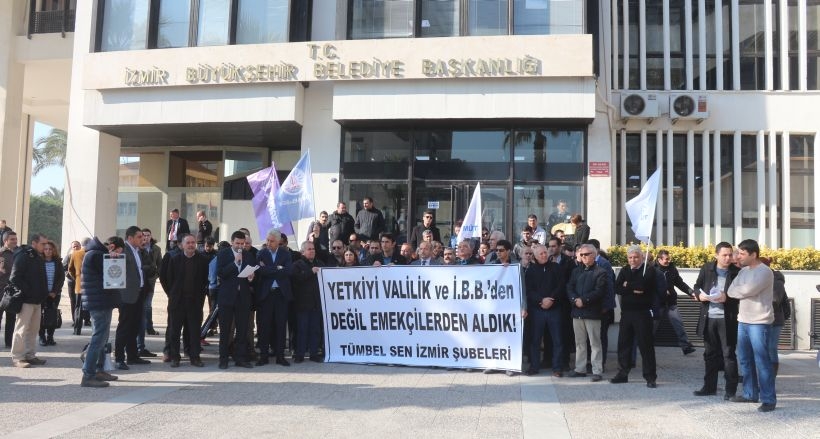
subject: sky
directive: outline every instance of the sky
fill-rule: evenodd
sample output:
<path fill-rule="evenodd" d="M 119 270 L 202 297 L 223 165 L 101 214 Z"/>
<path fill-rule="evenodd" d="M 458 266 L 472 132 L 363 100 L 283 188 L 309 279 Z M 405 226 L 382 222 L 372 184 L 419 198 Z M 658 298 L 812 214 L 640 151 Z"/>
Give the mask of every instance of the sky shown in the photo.
<path fill-rule="evenodd" d="M 42 170 L 38 175 L 32 176 L 31 183 L 31 188 L 30 192 L 33 194 L 41 194 L 49 190 L 50 186 L 63 190 L 65 178 L 65 171 L 63 167 L 57 166 L 52 166 Z M 34 134 L 32 142 L 35 143 L 37 139 L 48 135 L 52 127 L 35 121 Z"/>

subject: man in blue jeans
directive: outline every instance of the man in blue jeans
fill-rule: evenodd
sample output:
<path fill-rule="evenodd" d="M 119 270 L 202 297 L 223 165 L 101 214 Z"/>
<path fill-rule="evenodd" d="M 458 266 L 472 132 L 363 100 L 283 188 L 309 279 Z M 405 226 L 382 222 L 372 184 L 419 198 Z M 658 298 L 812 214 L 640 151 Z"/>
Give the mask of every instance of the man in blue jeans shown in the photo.
<path fill-rule="evenodd" d="M 118 306 L 120 295 L 118 290 L 104 290 L 103 271 L 104 254 L 120 255 L 125 247 L 124 241 L 120 238 L 115 236 L 108 239 L 104 245 L 96 237 L 88 243 L 82 265 L 82 274 L 81 278 L 83 294 L 81 295 L 83 309 L 88 310 L 92 323 L 92 335 L 87 349 L 83 367 L 82 387 L 109 387 L 108 381 L 113 381 L 119 378 L 106 372 L 103 368 L 103 351 L 109 337 L 113 309 Z"/>
<path fill-rule="evenodd" d="M 776 400 L 775 379 L 768 348 L 768 334 L 774 321 L 773 300 L 773 272 L 759 258 L 759 245 L 755 240 L 747 239 L 738 244 L 738 259 L 742 268 L 727 291 L 728 296 L 739 299 L 737 357 L 743 377 L 743 395 L 731 398 L 732 402 L 750 403 L 763 402 L 758 411 L 769 412 L 775 410 Z"/>

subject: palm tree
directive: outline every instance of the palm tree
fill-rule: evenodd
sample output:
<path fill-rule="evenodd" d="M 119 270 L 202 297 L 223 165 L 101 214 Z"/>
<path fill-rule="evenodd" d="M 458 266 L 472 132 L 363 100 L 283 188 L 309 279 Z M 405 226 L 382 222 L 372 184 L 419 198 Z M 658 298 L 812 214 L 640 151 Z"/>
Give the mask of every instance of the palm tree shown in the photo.
<path fill-rule="evenodd" d="M 49 198 L 62 202 L 64 198 L 64 190 L 51 186 L 47 191 L 43 192 L 42 196 Z"/>
<path fill-rule="evenodd" d="M 36 175 L 45 168 L 55 165 L 64 166 L 66 157 L 67 135 L 66 131 L 53 128 L 49 134 L 36 140 L 33 155 L 33 159 L 34 165 L 32 174 Z"/>

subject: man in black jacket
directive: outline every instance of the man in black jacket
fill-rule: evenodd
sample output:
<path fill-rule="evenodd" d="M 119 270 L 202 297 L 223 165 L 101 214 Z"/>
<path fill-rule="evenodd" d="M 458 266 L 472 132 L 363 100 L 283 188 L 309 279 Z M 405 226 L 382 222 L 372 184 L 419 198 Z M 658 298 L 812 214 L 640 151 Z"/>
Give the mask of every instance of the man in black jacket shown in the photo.
<path fill-rule="evenodd" d="M 664 296 L 665 300 L 660 301 L 660 318 L 666 315 L 675 333 L 684 355 L 692 354 L 695 350 L 688 338 L 684 329 L 682 319 L 677 307 L 677 296 L 676 287 L 688 295 L 692 297 L 692 289 L 684 282 L 675 266 L 671 261 L 671 257 L 668 250 L 659 250 L 657 257 L 657 268 L 664 277 L 667 289 Z"/>
<path fill-rule="evenodd" d="M 168 262 L 169 268 L 163 272 L 166 277 L 162 283 L 169 286 L 168 299 L 168 307 L 170 328 L 168 329 L 169 353 L 172 367 L 180 367 L 180 336 L 182 331 L 183 323 L 187 323 L 187 330 L 190 364 L 198 368 L 203 366 L 199 353 L 199 329 L 201 325 L 203 316 L 203 306 L 208 287 L 208 257 L 196 250 L 197 245 L 196 240 L 191 234 L 181 236 L 181 243 L 182 251 L 171 256 Z"/>
<path fill-rule="evenodd" d="M 636 338 L 642 359 L 642 372 L 649 388 L 656 388 L 656 366 L 653 335 L 653 317 L 651 311 L 656 295 L 656 273 L 654 269 L 645 269 L 644 254 L 639 246 L 633 245 L 627 249 L 628 265 L 621 269 L 615 283 L 615 293 L 621 297 L 621 317 L 618 341 L 618 354 L 619 372 L 609 381 L 614 384 L 627 382 L 630 369 L 631 357 L 634 342 Z"/>
<path fill-rule="evenodd" d="M 575 335 L 576 357 L 575 369 L 569 373 L 569 377 L 586 377 L 587 340 L 591 347 L 592 378 L 593 382 L 601 381 L 603 369 L 602 358 L 602 347 L 600 335 L 601 329 L 601 319 L 603 311 L 603 302 L 608 292 L 609 275 L 606 270 L 596 264 L 597 249 L 592 244 L 583 244 L 578 251 L 582 264 L 572 272 L 567 289 L 567 294 L 572 307 L 571 313 L 573 329 Z"/>
<path fill-rule="evenodd" d="M 738 384 L 738 365 L 736 354 L 739 300 L 727 296 L 726 292 L 739 271 L 732 262 L 733 250 L 732 245 L 726 242 L 722 242 L 716 245 L 716 260 L 703 265 L 694 286 L 694 299 L 702 303 L 696 332 L 703 336 L 705 349 L 704 353 L 705 369 L 703 387 L 693 392 L 697 396 L 715 395 L 717 391 L 718 374 L 722 363 L 724 368 L 725 388 L 724 400 L 728 400 L 735 395 Z"/>
<path fill-rule="evenodd" d="M 169 218 L 166 223 L 166 236 L 167 240 L 166 245 L 166 251 L 176 247 L 181 237 L 186 234 L 190 234 L 189 224 L 185 218 L 180 218 L 180 210 L 175 208 L 170 211 Z"/>
<path fill-rule="evenodd" d="M 217 256 L 217 271 L 220 281 L 217 299 L 220 334 L 219 357 L 219 369 L 228 369 L 228 360 L 230 337 L 235 323 L 236 333 L 233 352 L 236 367 L 253 368 L 247 357 L 247 338 L 252 302 L 251 284 L 254 279 L 254 274 L 240 279 L 239 274 L 248 266 L 257 266 L 257 261 L 253 253 L 245 250 L 246 233 L 236 230 L 231 236 L 231 247 L 221 250 Z"/>
<path fill-rule="evenodd" d="M 440 231 L 435 225 L 434 216 L 435 210 L 429 209 L 424 211 L 422 220 L 422 224 L 415 226 L 411 232 L 410 237 L 408 241 L 413 249 L 417 248 L 419 243 L 423 240 L 423 233 L 427 230 L 431 231 L 433 241 L 441 241 Z"/>
<path fill-rule="evenodd" d="M 303 362 L 305 353 L 309 353 L 309 359 L 314 362 L 323 362 L 323 357 L 317 353 L 322 334 L 320 289 L 317 276 L 324 263 L 316 257 L 315 245 L 311 242 L 305 241 L 301 246 L 302 258 L 294 263 L 291 272 L 294 306 L 296 312 L 298 325 L 296 347 L 293 360 L 297 363 Z"/>
<path fill-rule="evenodd" d="M 355 221 L 353 217 L 348 213 L 346 204 L 343 202 L 339 202 L 336 210 L 329 215 L 328 220 L 328 239 L 331 243 L 336 240 L 341 240 L 345 245 L 349 245 L 349 238 L 352 233 L 354 233 L 354 225 Z"/>
<path fill-rule="evenodd" d="M 357 214 L 354 226 L 356 232 L 361 240 L 379 239 L 380 233 L 385 231 L 385 220 L 382 212 L 375 208 L 372 197 L 365 197 L 363 200 L 363 208 Z"/>
<path fill-rule="evenodd" d="M 37 341 L 41 318 L 41 305 L 45 300 L 48 294 L 47 280 L 42 252 L 43 246 L 46 242 L 46 237 L 34 233 L 29 240 L 29 245 L 20 249 L 14 256 L 9 282 L 17 286 L 22 292 L 23 302 L 21 310 L 17 315 L 11 349 L 12 359 L 14 366 L 24 368 L 34 365 L 43 365 L 46 361 L 36 357 Z"/>
<path fill-rule="evenodd" d="M 562 377 L 561 357 L 564 348 L 562 341 L 562 322 L 563 316 L 560 303 L 566 296 L 565 286 L 559 266 L 554 263 L 550 262 L 546 247 L 539 244 L 534 244 L 533 249 L 535 260 L 527 269 L 525 275 L 525 283 L 529 317 L 532 325 L 532 337 L 530 345 L 530 366 L 526 373 L 528 375 L 538 375 L 539 368 L 540 348 L 545 329 L 548 326 L 552 345 L 552 368 L 554 377 Z"/>

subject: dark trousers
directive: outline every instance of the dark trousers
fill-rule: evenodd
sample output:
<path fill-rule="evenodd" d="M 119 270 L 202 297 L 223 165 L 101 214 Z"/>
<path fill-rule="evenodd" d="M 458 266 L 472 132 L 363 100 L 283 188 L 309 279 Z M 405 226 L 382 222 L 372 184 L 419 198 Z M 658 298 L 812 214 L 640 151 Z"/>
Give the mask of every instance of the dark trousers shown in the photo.
<path fill-rule="evenodd" d="M 183 327 L 187 326 L 187 352 L 190 359 L 195 359 L 199 358 L 199 341 L 200 339 L 198 330 L 190 330 L 190 328 L 200 328 L 203 316 L 202 314 L 203 300 L 194 298 L 184 298 L 178 306 L 174 309 L 169 311 L 169 351 L 168 353 L 171 359 L 180 359 L 180 339 Z"/>
<path fill-rule="evenodd" d="M 75 291 L 76 281 L 67 279 L 69 278 L 67 276 L 66 281 L 68 290 L 68 294 L 70 302 L 70 309 L 72 318 L 72 322 L 74 322 L 75 315 L 76 313 L 76 309 L 79 304 L 78 297 Z"/>
<path fill-rule="evenodd" d="M 301 311 L 297 312 L 297 339 L 295 356 L 304 356 L 306 351 L 312 356 L 317 355 L 322 330 L 321 325 L 321 312 L 318 310 L 312 310 L 308 311 Z"/>
<path fill-rule="evenodd" d="M 537 371 L 539 367 L 540 352 L 542 339 L 544 339 L 545 348 L 549 343 L 551 346 L 551 367 L 553 371 L 562 371 L 561 360 L 563 354 L 562 325 L 563 315 L 559 305 L 546 310 L 539 307 L 530 307 L 528 313 L 532 320 L 532 333 L 533 337 L 530 344 L 530 370 Z M 545 328 L 549 329 L 551 343 L 544 338 Z"/>
<path fill-rule="evenodd" d="M 5 347 L 10 348 L 12 344 L 12 340 L 15 326 L 16 322 L 16 313 L 12 313 L 8 311 L 5 311 L 5 315 L 6 319 L 4 331 L 4 337 Z"/>
<path fill-rule="evenodd" d="M 125 361 L 126 355 L 129 360 L 138 358 L 137 337 L 143 316 L 144 308 L 144 297 L 142 293 L 136 303 L 132 304 L 122 304 L 119 309 L 119 314 L 118 325 L 116 330 L 115 347 L 115 361 L 120 362 Z"/>
<path fill-rule="evenodd" d="M 735 395 L 738 385 L 738 365 L 735 346 L 727 344 L 726 329 L 726 324 L 724 318 L 708 318 L 706 324 L 704 339 L 705 349 L 704 353 L 705 369 L 703 390 L 710 392 L 715 392 L 717 388 L 718 374 L 722 364 L 724 368 L 725 388 L 725 393 L 729 395 Z"/>
<path fill-rule="evenodd" d="M 271 291 L 266 299 L 257 303 L 257 326 L 258 340 L 261 358 L 267 359 L 271 350 L 273 355 L 277 358 L 284 358 L 284 353 L 288 311 L 287 301 L 279 288 Z"/>
<path fill-rule="evenodd" d="M 218 315 L 220 331 L 220 338 L 219 353 L 220 361 L 227 361 L 229 354 L 229 348 L 232 338 L 234 342 L 234 359 L 237 361 L 248 361 L 247 356 L 248 348 L 247 335 L 249 328 L 249 319 L 251 306 L 249 297 L 237 297 L 236 302 L 232 305 L 219 305 L 219 310 Z M 236 337 L 232 337 L 232 329 L 235 324 Z"/>
<path fill-rule="evenodd" d="M 619 370 L 618 374 L 624 376 L 629 375 L 633 340 L 637 339 L 638 347 L 641 353 L 643 377 L 649 382 L 654 382 L 657 378 L 653 334 L 653 320 L 649 311 L 640 311 L 624 310 L 621 314 L 618 342 L 618 356 Z"/>

